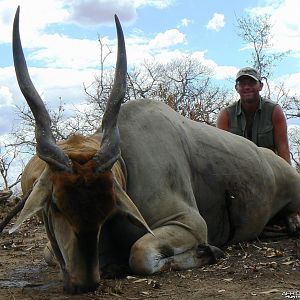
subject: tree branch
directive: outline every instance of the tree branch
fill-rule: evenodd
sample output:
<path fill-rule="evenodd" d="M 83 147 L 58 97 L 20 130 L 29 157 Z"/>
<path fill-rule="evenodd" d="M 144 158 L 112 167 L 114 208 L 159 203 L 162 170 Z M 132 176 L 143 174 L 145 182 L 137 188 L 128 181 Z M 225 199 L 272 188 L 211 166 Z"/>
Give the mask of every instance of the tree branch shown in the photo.
<path fill-rule="evenodd" d="M 13 217 L 17 215 L 22 209 L 24 206 L 24 205 L 32 190 L 31 188 L 21 199 L 18 203 L 7 215 L 4 219 L 0 224 L 0 235 L 4 229 L 9 223 Z"/>

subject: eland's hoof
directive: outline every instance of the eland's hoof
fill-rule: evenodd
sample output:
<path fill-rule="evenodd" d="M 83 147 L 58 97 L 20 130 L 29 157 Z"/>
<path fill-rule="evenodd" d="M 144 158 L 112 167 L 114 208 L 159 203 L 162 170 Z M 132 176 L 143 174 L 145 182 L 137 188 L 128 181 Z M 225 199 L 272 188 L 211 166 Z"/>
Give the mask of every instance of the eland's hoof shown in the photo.
<path fill-rule="evenodd" d="M 300 238 L 300 213 L 298 212 L 299 213 L 294 213 L 290 214 L 287 218 L 288 227 L 291 234 L 299 238 Z"/>

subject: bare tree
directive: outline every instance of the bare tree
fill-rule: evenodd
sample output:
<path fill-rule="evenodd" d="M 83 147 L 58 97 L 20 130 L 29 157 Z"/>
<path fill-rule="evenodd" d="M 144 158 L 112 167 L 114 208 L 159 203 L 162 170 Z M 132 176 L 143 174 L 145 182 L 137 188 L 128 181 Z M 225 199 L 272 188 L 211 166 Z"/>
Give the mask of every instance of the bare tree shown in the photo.
<path fill-rule="evenodd" d="M 295 118 L 296 117 L 300 117 L 300 99 L 299 95 L 295 94 L 291 94 L 290 90 L 286 88 L 284 83 L 283 82 L 274 86 L 273 93 L 271 93 L 273 101 L 280 104 L 284 111 L 287 119 Z"/>
<path fill-rule="evenodd" d="M 150 61 L 144 61 L 141 65 L 133 67 L 128 73 L 128 86 L 125 98 L 125 102 L 131 99 L 144 99 L 148 98 L 165 102 L 175 110 L 185 116 L 194 120 L 205 122 L 212 125 L 215 124 L 217 114 L 227 100 L 229 93 L 227 90 L 216 86 L 212 83 L 212 71 L 193 58 L 188 55 L 180 59 L 175 59 L 166 64 L 160 63 L 154 60 Z M 101 67 L 100 76 L 95 77 L 95 81 L 90 87 L 85 87 L 85 91 L 88 97 L 88 105 L 93 108 L 97 115 L 89 114 L 90 119 L 98 118 L 103 112 L 113 80 L 112 73 L 106 72 Z M 100 64 L 104 64 L 103 60 Z"/>
<path fill-rule="evenodd" d="M 13 183 L 9 178 L 9 171 L 16 158 L 18 154 L 18 151 L 16 147 L 14 148 L 8 147 L 4 145 L 4 146 L 1 147 L 0 158 L 0 171 L 2 182 L 1 184 L 0 182 L 0 188 L 3 189 L 9 189 L 9 190 L 13 187 L 19 182 L 20 174 L 13 180 Z"/>
<path fill-rule="evenodd" d="M 195 59 L 189 56 L 182 59 L 173 61 L 165 67 L 166 78 L 164 84 L 171 92 L 171 97 L 168 101 L 172 100 L 173 102 L 174 109 L 180 112 L 185 116 L 193 120 L 208 123 L 206 124 L 215 125 L 217 115 L 226 102 L 229 94 L 228 90 L 220 88 L 212 83 L 212 77 L 213 75 L 212 70 L 205 66 Z"/>
<path fill-rule="evenodd" d="M 109 96 L 113 84 L 114 76 L 114 70 L 106 70 L 105 65 L 107 58 L 112 54 L 112 50 L 110 46 L 105 43 L 102 38 L 98 34 L 98 39 L 100 52 L 99 63 L 100 67 L 99 72 L 95 78 L 94 82 L 88 86 L 84 85 L 84 90 L 86 94 L 87 98 L 85 99 L 87 105 L 85 110 L 81 112 L 77 112 L 77 115 L 82 122 L 91 129 L 97 129 L 101 121 L 100 119 L 104 112 L 106 105 L 107 100 Z"/>
<path fill-rule="evenodd" d="M 272 75 L 273 71 L 277 64 L 277 63 L 281 61 L 288 52 L 273 52 L 267 51 L 273 46 L 272 42 L 273 38 L 272 31 L 273 24 L 272 26 L 269 15 L 261 15 L 253 18 L 245 17 L 237 18 L 237 22 L 238 34 L 246 44 L 250 46 L 253 50 L 251 53 L 251 59 L 249 62 L 260 72 L 263 77 L 268 78 Z"/>
<path fill-rule="evenodd" d="M 298 172 L 300 173 L 300 142 L 299 133 L 299 129 L 295 127 L 291 127 L 289 130 L 289 139 L 291 146 L 291 158 L 295 165 Z"/>
<path fill-rule="evenodd" d="M 179 59 L 175 59 L 166 64 L 159 63 L 154 61 L 150 62 L 145 62 L 138 67 L 136 67 L 128 73 L 129 83 L 128 93 L 130 98 L 138 99 L 151 98 L 157 100 L 163 101 L 173 108 L 174 110 L 191 119 L 213 125 L 215 124 L 217 114 L 228 98 L 229 94 L 228 90 L 215 86 L 212 82 L 212 72 L 208 67 L 204 66 L 198 61 L 189 55 Z"/>
<path fill-rule="evenodd" d="M 85 110 L 80 110 L 74 106 L 72 111 L 65 112 L 65 104 L 60 97 L 59 105 L 54 109 L 47 107 L 51 120 L 51 130 L 56 141 L 65 140 L 71 135 L 77 133 L 87 135 L 92 134 L 97 126 L 100 124 L 99 115 L 96 118 L 96 113 L 94 107 L 88 107 L 88 104 Z M 27 105 L 26 105 L 16 107 L 16 115 L 18 116 L 17 125 L 12 128 L 10 134 L 8 147 L 16 148 L 19 154 L 32 155 L 35 153 L 35 148 L 36 144 L 34 135 L 35 125 L 31 111 Z"/>
<path fill-rule="evenodd" d="M 152 61 L 144 61 L 140 66 L 135 66 L 129 71 L 128 76 L 128 86 L 126 98 L 127 101 L 131 99 L 142 99 L 149 98 L 158 100 L 162 100 L 159 93 L 163 74 L 164 74 L 164 69 L 163 65 L 154 60 Z"/>
<path fill-rule="evenodd" d="M 18 155 L 17 147 L 10 147 L 3 144 L 0 148 L 0 203 L 10 198 L 10 197 L 13 193 L 13 188 L 20 182 L 20 178 L 21 174 L 19 173 L 14 176 L 12 173 L 12 167 L 15 162 Z"/>

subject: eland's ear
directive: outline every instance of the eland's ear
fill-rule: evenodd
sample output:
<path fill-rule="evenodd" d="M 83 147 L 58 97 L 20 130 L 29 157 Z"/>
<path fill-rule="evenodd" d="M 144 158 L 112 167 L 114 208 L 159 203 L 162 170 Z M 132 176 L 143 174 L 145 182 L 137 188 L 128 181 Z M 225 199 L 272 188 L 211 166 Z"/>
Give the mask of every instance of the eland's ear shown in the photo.
<path fill-rule="evenodd" d="M 9 233 L 13 233 L 15 231 L 20 227 L 23 222 L 31 217 L 39 211 L 43 209 L 45 203 L 51 193 L 52 185 L 49 180 L 49 170 L 47 166 L 35 184 L 22 210 L 13 227 L 9 231 Z"/>
<path fill-rule="evenodd" d="M 144 219 L 139 210 L 127 194 L 122 188 L 115 178 L 114 179 L 114 190 L 116 195 L 117 201 L 117 207 L 119 211 L 120 211 L 129 218 L 132 223 L 136 225 L 145 229 L 154 236 L 156 236 L 154 234 Z"/>

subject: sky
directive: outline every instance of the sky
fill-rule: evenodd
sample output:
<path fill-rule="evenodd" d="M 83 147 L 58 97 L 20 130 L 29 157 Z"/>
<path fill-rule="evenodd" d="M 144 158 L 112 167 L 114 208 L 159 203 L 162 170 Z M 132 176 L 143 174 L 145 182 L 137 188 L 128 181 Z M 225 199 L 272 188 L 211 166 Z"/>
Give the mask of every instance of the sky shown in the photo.
<path fill-rule="evenodd" d="M 294 93 L 300 93 L 300 20 L 298 10 L 298 0 L 180 0 L 45 0 L 41 1 L 31 0 L 0 0 L 0 138 L 9 132 L 17 120 L 15 106 L 26 104 L 18 88 L 13 67 L 11 45 L 12 23 L 17 6 L 20 5 L 20 30 L 23 47 L 32 80 L 36 88 L 42 97 L 50 106 L 62 100 L 66 105 L 66 110 L 73 105 L 81 105 L 86 98 L 83 87 L 92 83 L 100 68 L 100 48 L 97 40 L 100 35 L 105 44 L 109 45 L 114 53 L 106 60 L 106 66 L 111 69 L 115 64 L 116 32 L 114 22 L 114 14 L 118 15 L 124 31 L 129 68 L 144 61 L 153 59 L 162 62 L 188 54 L 192 55 L 205 65 L 213 69 L 215 80 L 233 85 L 235 76 L 239 68 L 246 66 L 250 51 L 237 34 L 237 18 L 267 13 L 271 15 L 271 22 L 273 26 L 273 51 L 290 51 L 287 57 L 279 64 L 274 73 L 272 81 L 284 81 L 287 89 Z"/>

